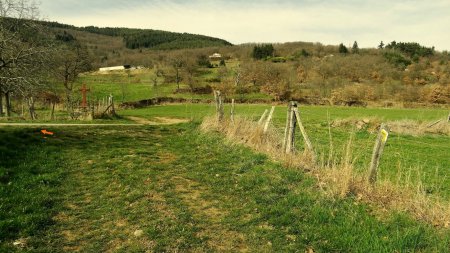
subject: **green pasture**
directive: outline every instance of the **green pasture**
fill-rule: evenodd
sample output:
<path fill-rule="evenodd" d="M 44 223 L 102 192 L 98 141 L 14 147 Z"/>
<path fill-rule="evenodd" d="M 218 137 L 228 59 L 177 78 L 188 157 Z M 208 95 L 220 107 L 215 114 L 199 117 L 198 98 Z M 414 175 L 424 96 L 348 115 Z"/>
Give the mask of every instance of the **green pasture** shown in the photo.
<path fill-rule="evenodd" d="M 370 161 L 376 133 L 350 127 L 328 127 L 334 120 L 350 118 L 360 119 L 369 118 L 375 118 L 380 121 L 411 120 L 422 122 L 432 122 L 447 116 L 448 111 L 444 109 L 400 109 L 337 107 L 307 106 L 300 106 L 301 117 L 313 145 L 321 160 L 325 163 L 330 159 L 330 148 L 332 151 L 331 160 L 339 162 L 344 154 L 345 146 L 352 137 L 352 153 L 356 170 L 362 173 L 366 172 Z M 423 183 L 426 192 L 450 198 L 450 179 L 448 175 L 450 168 L 450 136 L 430 134 L 418 136 L 399 134 L 392 132 L 385 148 L 380 167 L 380 177 L 389 179 L 402 184 L 416 184 Z M 154 117 L 166 117 L 185 118 L 200 121 L 204 116 L 214 115 L 216 107 L 212 104 L 184 104 L 157 106 L 140 109 L 127 110 L 121 111 L 119 115 L 138 116 L 150 119 Z M 236 104 L 235 115 L 246 117 L 257 121 L 266 109 L 270 109 L 270 105 L 252 104 Z M 273 124 L 282 139 L 284 132 L 284 126 L 286 118 L 286 106 L 278 105 L 275 110 Z M 297 131 L 297 147 L 303 148 L 302 139 Z M 224 109 L 228 114 L 230 109 L 228 104 Z"/>
<path fill-rule="evenodd" d="M 77 99 L 81 99 L 81 94 L 79 90 L 84 83 L 90 90 L 88 97 L 93 100 L 102 100 L 111 94 L 115 97 L 115 101 L 118 103 L 138 101 L 158 97 L 169 97 L 200 100 L 204 101 L 208 101 L 212 99 L 212 94 L 194 94 L 189 92 L 189 87 L 185 81 L 180 82 L 179 87 L 181 91 L 177 91 L 178 87 L 177 83 L 165 83 L 162 77 L 157 79 L 157 85 L 155 86 L 152 78 L 154 74 L 152 69 L 131 71 L 129 76 L 126 72 L 114 72 L 107 74 L 86 74 L 81 76 L 74 87 L 74 94 Z M 207 80 L 218 79 L 218 71 L 216 68 L 210 69 L 206 68 L 201 70 L 198 78 L 195 79 L 196 87 L 203 87 L 209 85 L 217 85 L 217 83 L 212 83 Z M 256 99 L 261 100 L 272 101 L 272 96 L 261 93 L 247 93 L 232 97 L 237 99 L 252 100 Z"/>
<path fill-rule="evenodd" d="M 413 220 L 405 214 L 399 213 L 386 214 L 381 217 L 373 215 L 373 210 L 351 198 L 337 199 L 326 197 L 318 191 L 314 179 L 298 170 L 286 168 L 266 157 L 240 145 L 224 145 L 225 141 L 219 134 L 206 135 L 198 130 L 198 122 L 171 126 L 107 127 L 53 127 L 54 136 L 43 138 L 38 128 L 0 128 L 0 252 L 134 252 L 309 252 L 446 252 L 450 246 L 450 235 L 447 230 Z M 141 115 L 153 116 L 152 111 L 178 110 L 180 117 L 186 117 L 182 105 L 141 109 Z M 241 113 L 246 106 L 239 106 Z M 253 111 L 259 113 L 262 106 Z M 249 108 L 248 115 L 253 113 Z"/>

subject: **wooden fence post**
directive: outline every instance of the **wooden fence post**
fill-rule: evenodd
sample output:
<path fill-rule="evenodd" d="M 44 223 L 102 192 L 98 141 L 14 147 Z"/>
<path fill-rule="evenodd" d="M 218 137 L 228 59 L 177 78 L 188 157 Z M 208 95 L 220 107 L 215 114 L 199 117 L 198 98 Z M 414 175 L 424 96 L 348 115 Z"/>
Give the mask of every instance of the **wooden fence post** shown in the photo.
<path fill-rule="evenodd" d="M 112 115 L 116 115 L 114 103 L 114 98 L 111 94 L 111 106 L 112 112 L 111 110 Z"/>
<path fill-rule="evenodd" d="M 224 112 L 223 104 L 222 100 L 221 93 L 220 91 L 214 91 L 214 94 L 216 102 L 216 108 L 217 118 L 218 122 L 221 122 L 223 120 Z"/>
<path fill-rule="evenodd" d="M 232 99 L 231 109 L 230 116 L 231 122 L 234 122 L 234 113 L 235 101 L 236 100 Z"/>
<path fill-rule="evenodd" d="M 287 135 L 287 140 L 285 150 L 286 153 L 288 154 L 293 152 L 295 148 L 295 128 L 297 123 L 295 114 L 293 109 L 297 107 L 297 103 L 292 101 L 290 105 L 289 118 L 289 125 Z"/>
<path fill-rule="evenodd" d="M 262 124 L 262 123 L 268 112 L 268 111 L 269 110 L 265 109 L 264 113 L 263 113 L 258 122 L 259 125 Z"/>
<path fill-rule="evenodd" d="M 293 108 L 296 118 L 298 124 L 302 135 L 305 142 L 306 146 L 310 152 L 314 153 L 313 147 L 309 138 L 303 125 L 301 121 L 300 115 L 297 107 L 295 107 Z"/>
<path fill-rule="evenodd" d="M 373 185 L 377 180 L 377 171 L 379 163 L 380 158 L 381 158 L 384 147 L 388 138 L 389 133 L 389 129 L 384 123 L 380 125 L 380 130 L 377 137 L 373 151 L 371 162 L 369 170 L 369 183 Z"/>
<path fill-rule="evenodd" d="M 437 124 L 443 120 L 441 119 L 438 120 L 426 126 L 429 128 Z"/>
<path fill-rule="evenodd" d="M 284 134 L 284 137 L 282 145 L 283 150 L 286 150 L 286 146 L 288 139 L 288 134 L 290 122 L 290 116 L 292 104 L 293 103 L 292 101 L 288 103 L 287 111 L 286 122 Z"/>
<path fill-rule="evenodd" d="M 263 132 L 266 133 L 267 131 L 271 120 L 274 112 L 275 106 L 272 106 L 271 110 L 265 124 Z"/>

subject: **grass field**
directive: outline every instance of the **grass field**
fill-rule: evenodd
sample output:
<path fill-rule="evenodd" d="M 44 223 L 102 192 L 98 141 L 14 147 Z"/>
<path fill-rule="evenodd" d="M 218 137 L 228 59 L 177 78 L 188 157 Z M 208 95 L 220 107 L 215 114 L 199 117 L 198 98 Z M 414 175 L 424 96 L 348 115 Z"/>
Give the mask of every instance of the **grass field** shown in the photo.
<path fill-rule="evenodd" d="M 65 252 L 69 251 L 90 252 L 185 252 L 238 251 L 261 252 L 447 252 L 450 248 L 450 235 L 448 228 L 438 227 L 412 218 L 409 214 L 378 210 L 376 206 L 366 205 L 353 196 L 337 198 L 323 194 L 314 177 L 299 170 L 284 167 L 279 163 L 239 145 L 232 145 L 217 134 L 204 134 L 197 128 L 205 116 L 214 115 L 215 105 L 186 103 L 117 111 L 120 117 L 113 119 L 97 119 L 87 123 L 134 123 L 127 115 L 158 121 L 158 117 L 190 119 L 192 123 L 164 126 L 121 126 L 45 127 L 56 135 L 44 139 L 39 132 L 41 128 L 0 127 L 0 252 Z M 355 171 L 366 174 L 376 134 L 375 126 L 382 122 L 409 121 L 426 125 L 448 115 L 448 109 L 413 109 L 299 106 L 302 119 L 320 161 L 324 163 L 330 159 L 338 163 L 343 157 L 346 143 L 352 138 L 352 151 Z M 422 186 L 428 196 L 450 200 L 450 144 L 450 135 L 422 133 L 413 135 L 393 131 L 390 135 L 380 165 L 380 178 L 403 185 Z M 196 95 L 174 92 L 177 84 L 164 84 L 155 89 L 151 84 L 150 73 L 144 72 L 130 78 L 98 75 L 85 75 L 75 89 L 85 82 L 91 89 L 90 97 L 98 100 L 112 93 L 117 103 L 167 96 L 211 101 L 212 95 Z M 270 105 L 256 104 L 236 104 L 235 115 L 256 121 Z M 282 139 L 286 117 L 286 106 L 277 104 L 272 126 Z M 50 110 L 38 110 L 41 122 L 57 123 L 62 121 L 48 121 Z M 369 119 L 371 123 L 357 129 L 351 120 Z M 247 94 L 246 98 L 271 100 L 268 96 L 261 94 Z M 296 147 L 303 149 L 302 139 L 297 134 Z M 204 78 L 214 78 L 214 73 L 205 73 Z M 59 118 L 67 118 L 63 112 L 58 113 Z M 80 123 L 65 119 L 63 123 Z M 231 107 L 225 105 L 227 116 Z M 335 122 L 351 122 L 340 125 Z"/>
<path fill-rule="evenodd" d="M 450 167 L 450 144 L 450 136 L 446 135 L 427 134 L 415 136 L 392 132 L 390 136 L 380 166 L 380 177 L 389 179 L 397 182 L 401 174 L 400 184 L 416 184 L 423 183 L 425 190 L 429 193 L 450 199 L 450 178 L 448 174 Z M 352 118 L 374 118 L 381 122 L 385 122 L 401 120 L 413 120 L 419 122 L 432 122 L 438 119 L 446 117 L 448 111 L 444 109 L 399 109 L 332 107 L 310 106 L 301 106 L 300 109 L 304 124 L 315 149 L 324 160 L 328 159 L 330 148 L 329 122 L 341 119 Z M 355 159 L 355 168 L 364 174 L 370 161 L 376 133 L 370 132 L 365 128 L 359 130 L 344 126 L 331 128 L 331 134 L 334 156 L 338 159 L 343 156 L 344 147 L 351 135 L 355 136 L 353 143 L 353 155 Z M 120 115 L 139 116 L 147 118 L 160 117 L 175 117 L 191 119 L 199 121 L 205 116 L 215 114 L 215 107 L 211 104 L 179 104 L 177 105 L 158 106 L 140 109 L 121 111 Z M 270 105 L 241 104 L 236 106 L 236 114 L 242 116 L 257 120 L 265 109 L 270 109 Z M 286 115 L 286 106 L 277 106 L 274 115 L 274 124 L 282 139 Z M 299 135 L 297 147 L 303 147 Z M 229 111 L 227 105 L 224 110 Z"/>
<path fill-rule="evenodd" d="M 436 229 L 430 225 L 415 221 L 404 214 L 398 213 L 373 216 L 373 210 L 351 198 L 335 199 L 326 197 L 318 190 L 314 179 L 298 170 L 288 169 L 242 146 L 225 145 L 221 136 L 199 133 L 197 122 L 170 126 L 54 128 L 55 136 L 43 139 L 35 128 L 0 128 L 0 204 L 0 251 L 63 252 L 71 251 L 88 252 L 178 252 L 239 251 L 262 252 L 274 251 L 355 252 L 447 252 L 450 246 L 450 235 L 446 229 Z M 186 107 L 180 106 L 157 107 L 123 113 L 152 117 L 164 110 L 173 116 L 185 117 L 197 113 L 186 114 Z M 192 105 L 199 108 L 207 105 Z"/>
<path fill-rule="evenodd" d="M 186 92 L 190 87 L 183 82 L 180 83 L 180 88 L 183 92 L 177 92 L 178 87 L 176 83 L 164 83 L 161 77 L 158 81 L 156 88 L 153 84 L 152 76 L 154 75 L 151 69 L 137 70 L 132 71 L 130 77 L 124 72 L 113 72 L 109 74 L 88 74 L 81 76 L 75 86 L 74 90 L 77 97 L 82 96 L 78 91 L 82 84 L 86 84 L 91 90 L 87 95 L 94 100 L 100 100 L 111 94 L 114 96 L 117 103 L 136 101 L 158 97 L 169 97 L 189 99 L 198 99 L 203 101 L 207 101 L 211 100 L 211 94 L 195 94 Z M 203 74 L 196 79 L 197 86 L 202 87 L 208 85 L 215 85 L 207 80 L 217 78 L 217 69 L 207 69 L 202 70 Z M 242 99 L 252 100 L 256 99 L 269 101 L 273 100 L 271 96 L 263 93 L 250 93 L 237 96 Z"/>

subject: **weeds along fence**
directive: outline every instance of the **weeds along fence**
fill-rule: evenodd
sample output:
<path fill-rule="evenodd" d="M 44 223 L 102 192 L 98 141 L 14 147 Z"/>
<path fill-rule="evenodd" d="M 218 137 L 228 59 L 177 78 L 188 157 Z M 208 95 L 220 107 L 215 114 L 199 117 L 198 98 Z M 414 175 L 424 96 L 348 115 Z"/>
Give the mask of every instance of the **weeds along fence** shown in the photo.
<path fill-rule="evenodd" d="M 377 179 L 378 167 L 385 143 L 387 143 L 390 131 L 386 124 L 381 124 L 374 145 L 371 162 L 367 166 L 367 173 L 358 173 L 354 167 L 354 160 L 352 156 L 353 144 L 352 138 L 346 143 L 343 157 L 325 162 L 324 154 L 318 154 L 314 148 L 301 119 L 301 112 L 296 102 L 289 102 L 287 109 L 287 118 L 283 133 L 272 125 L 271 121 L 275 108 L 266 109 L 258 121 L 236 116 L 233 105 L 229 118 L 224 115 L 221 93 L 215 93 L 216 110 L 217 115 L 213 117 L 206 117 L 201 124 L 201 131 L 217 131 L 223 134 L 232 143 L 244 144 L 259 152 L 265 153 L 274 159 L 283 163 L 286 167 L 302 169 L 316 178 L 318 186 L 323 192 L 331 197 L 354 197 L 358 201 L 373 205 L 379 210 L 387 210 L 406 211 L 417 219 L 425 221 L 436 226 L 445 227 L 450 227 L 450 203 L 437 196 L 428 196 L 420 184 L 414 185 L 400 185 L 396 182 Z M 300 129 L 303 147 L 295 147 L 296 129 Z"/>

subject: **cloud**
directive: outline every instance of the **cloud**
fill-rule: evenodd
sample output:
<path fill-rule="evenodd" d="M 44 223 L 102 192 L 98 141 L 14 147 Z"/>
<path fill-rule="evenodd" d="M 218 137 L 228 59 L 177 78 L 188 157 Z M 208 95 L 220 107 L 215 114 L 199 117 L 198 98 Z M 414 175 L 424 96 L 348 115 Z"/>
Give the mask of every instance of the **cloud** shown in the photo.
<path fill-rule="evenodd" d="M 450 25 L 450 17 L 446 14 L 450 8 L 450 2 L 443 0 L 429 2 L 416 0 L 410 1 L 361 1 L 351 0 L 337 1 L 287 0 L 273 1 L 269 0 L 253 1 L 203 1 L 199 0 L 187 1 L 163 1 L 159 0 L 147 1 L 130 0 L 126 1 L 102 0 L 98 1 L 74 0 L 42 0 L 42 11 L 49 19 L 81 26 L 93 25 L 100 26 L 146 28 L 203 34 L 223 38 L 234 43 L 257 42 L 318 41 L 327 44 L 352 44 L 356 39 L 361 47 L 376 47 L 380 41 L 415 41 L 428 46 L 436 46 L 439 50 L 449 49 L 450 36 L 445 29 Z"/>

